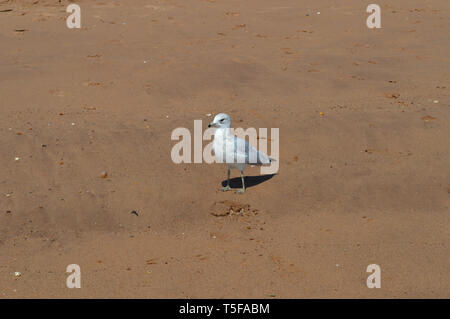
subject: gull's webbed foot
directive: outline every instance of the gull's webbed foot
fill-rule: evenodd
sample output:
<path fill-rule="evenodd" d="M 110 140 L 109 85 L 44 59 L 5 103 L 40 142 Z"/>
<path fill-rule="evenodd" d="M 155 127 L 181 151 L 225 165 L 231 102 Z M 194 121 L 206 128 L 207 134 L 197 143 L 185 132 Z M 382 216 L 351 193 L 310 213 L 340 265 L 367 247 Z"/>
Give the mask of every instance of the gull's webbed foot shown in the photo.
<path fill-rule="evenodd" d="M 218 189 L 223 192 L 230 191 L 231 189 L 231 188 L 228 184 L 227 186 L 226 186 Z"/>
<path fill-rule="evenodd" d="M 245 189 L 243 188 L 238 190 L 234 193 L 239 194 L 244 194 L 245 193 Z"/>

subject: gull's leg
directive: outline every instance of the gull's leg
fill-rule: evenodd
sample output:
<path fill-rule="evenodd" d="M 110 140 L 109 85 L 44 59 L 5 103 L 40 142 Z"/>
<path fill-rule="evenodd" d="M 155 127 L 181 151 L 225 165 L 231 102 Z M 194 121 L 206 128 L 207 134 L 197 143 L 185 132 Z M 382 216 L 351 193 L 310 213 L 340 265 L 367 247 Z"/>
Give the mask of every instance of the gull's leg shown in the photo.
<path fill-rule="evenodd" d="M 245 192 L 245 188 L 244 177 L 243 171 L 239 172 L 241 173 L 242 189 L 236 191 L 237 194 L 243 194 Z"/>
<path fill-rule="evenodd" d="M 227 174 L 227 186 L 220 188 L 219 190 L 223 191 L 227 191 L 231 190 L 230 183 L 230 167 L 228 167 Z"/>

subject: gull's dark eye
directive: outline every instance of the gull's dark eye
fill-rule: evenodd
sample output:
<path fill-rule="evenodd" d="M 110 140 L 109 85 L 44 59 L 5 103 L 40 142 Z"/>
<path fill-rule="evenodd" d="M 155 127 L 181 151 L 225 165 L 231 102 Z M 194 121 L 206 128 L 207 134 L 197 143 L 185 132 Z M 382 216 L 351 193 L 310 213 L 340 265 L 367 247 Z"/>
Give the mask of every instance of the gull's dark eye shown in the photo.
<path fill-rule="evenodd" d="M 220 122 L 223 122 L 224 120 L 225 119 L 221 119 Z"/>

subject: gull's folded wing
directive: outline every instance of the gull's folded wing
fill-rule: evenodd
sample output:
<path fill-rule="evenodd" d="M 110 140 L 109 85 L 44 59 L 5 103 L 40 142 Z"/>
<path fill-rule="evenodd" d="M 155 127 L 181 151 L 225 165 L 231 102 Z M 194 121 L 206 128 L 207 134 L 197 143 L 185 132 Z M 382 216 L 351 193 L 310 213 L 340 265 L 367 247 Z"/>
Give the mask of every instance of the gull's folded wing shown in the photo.
<path fill-rule="evenodd" d="M 241 139 L 235 136 L 234 138 L 235 161 L 238 163 L 245 163 L 249 164 L 258 165 L 270 164 L 271 160 L 265 153 L 259 151 L 248 143 L 246 140 Z"/>

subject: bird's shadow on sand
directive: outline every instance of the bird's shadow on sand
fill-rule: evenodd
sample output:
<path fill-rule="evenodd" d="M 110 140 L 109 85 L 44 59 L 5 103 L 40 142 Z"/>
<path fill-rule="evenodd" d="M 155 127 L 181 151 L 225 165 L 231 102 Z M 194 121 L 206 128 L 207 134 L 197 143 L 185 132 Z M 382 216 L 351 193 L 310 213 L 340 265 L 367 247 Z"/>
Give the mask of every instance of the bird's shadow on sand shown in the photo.
<path fill-rule="evenodd" d="M 268 175 L 249 176 L 245 176 L 244 179 L 245 187 L 247 188 L 255 186 L 268 180 L 277 174 L 266 174 Z M 230 187 L 234 189 L 235 188 L 242 188 L 242 186 L 241 177 L 238 177 L 230 179 Z M 227 184 L 227 180 L 225 180 L 221 183 L 224 188 Z"/>

